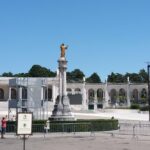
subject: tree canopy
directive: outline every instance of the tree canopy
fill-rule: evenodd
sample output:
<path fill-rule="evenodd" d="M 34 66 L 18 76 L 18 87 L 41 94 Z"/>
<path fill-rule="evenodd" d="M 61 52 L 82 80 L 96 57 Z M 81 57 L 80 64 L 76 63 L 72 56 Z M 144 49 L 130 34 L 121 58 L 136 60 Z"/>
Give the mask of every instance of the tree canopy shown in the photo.
<path fill-rule="evenodd" d="M 127 79 L 129 76 L 130 82 L 137 83 L 147 83 L 148 81 L 148 76 L 147 72 L 143 69 L 142 69 L 138 72 L 140 73 L 127 73 L 123 75 L 124 74 L 114 73 L 113 72 L 109 75 L 108 76 L 108 82 L 119 83 L 123 83 L 127 82 Z"/>
<path fill-rule="evenodd" d="M 137 73 L 128 73 L 128 72 L 125 74 L 116 73 L 112 72 L 109 76 L 108 74 L 108 82 L 117 83 L 126 83 L 127 81 L 127 79 L 129 76 L 130 82 L 135 83 L 147 83 L 148 81 L 148 76 L 147 72 L 143 69 L 142 69 Z M 54 72 L 49 69 L 45 67 L 43 67 L 39 65 L 33 65 L 29 70 L 27 73 L 20 73 L 14 74 L 11 72 L 5 72 L 0 76 L 7 77 L 54 77 L 56 76 L 56 72 Z M 79 69 L 74 69 L 73 71 L 69 72 L 67 72 L 67 82 L 73 83 L 75 82 L 82 83 L 83 81 L 83 77 L 85 76 L 83 72 Z M 101 83 L 101 79 L 99 75 L 98 74 L 94 72 L 91 76 L 87 77 L 86 80 L 87 83 Z"/>
<path fill-rule="evenodd" d="M 86 79 L 86 82 L 91 83 L 101 83 L 101 80 L 98 74 L 97 73 L 93 73 L 90 77 Z"/>
<path fill-rule="evenodd" d="M 56 73 L 55 73 L 44 67 L 42 67 L 39 65 L 33 65 L 29 71 L 28 74 L 29 72 L 29 76 L 34 77 L 52 77 L 56 76 Z"/>
<path fill-rule="evenodd" d="M 71 72 L 67 72 L 67 81 L 70 82 L 83 82 L 83 77 L 85 76 L 83 72 L 79 69 L 75 69 Z"/>
<path fill-rule="evenodd" d="M 5 72 L 1 75 L 4 77 L 13 77 L 13 73 L 9 72 Z"/>

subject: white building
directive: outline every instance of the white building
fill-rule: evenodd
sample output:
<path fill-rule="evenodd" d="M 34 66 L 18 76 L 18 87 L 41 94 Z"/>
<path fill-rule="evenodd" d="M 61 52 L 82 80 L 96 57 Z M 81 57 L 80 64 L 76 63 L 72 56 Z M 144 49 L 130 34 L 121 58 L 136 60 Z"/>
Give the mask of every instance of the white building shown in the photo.
<path fill-rule="evenodd" d="M 8 111 L 8 117 L 13 114 L 17 111 L 29 111 L 33 112 L 35 118 L 45 118 L 49 117 L 49 112 L 52 112 L 55 101 L 58 95 L 58 87 L 59 83 L 58 76 L 54 78 L 26 78 L 4 77 L 0 77 L 0 111 Z M 81 111 L 91 109 L 89 110 L 94 110 L 111 107 L 126 107 L 130 106 L 130 103 L 134 102 L 143 103 L 147 100 L 147 96 L 148 90 L 147 84 L 137 84 L 129 83 L 115 84 L 109 83 L 89 84 L 84 82 L 82 83 L 67 83 L 67 91 L 70 101 L 72 111 Z"/>

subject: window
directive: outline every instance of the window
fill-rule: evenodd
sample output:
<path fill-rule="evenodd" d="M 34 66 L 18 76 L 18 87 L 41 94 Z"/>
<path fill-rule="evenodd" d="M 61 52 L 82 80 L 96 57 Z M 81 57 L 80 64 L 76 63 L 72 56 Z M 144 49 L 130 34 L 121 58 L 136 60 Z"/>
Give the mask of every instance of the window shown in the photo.
<path fill-rule="evenodd" d="M 23 87 L 25 88 L 22 88 L 22 99 L 27 99 L 27 88 Z"/>
<path fill-rule="evenodd" d="M 52 89 L 48 88 L 48 94 L 47 92 L 47 88 L 45 91 L 45 98 L 46 100 L 48 96 L 48 101 L 52 101 Z"/>
<path fill-rule="evenodd" d="M 115 104 L 117 100 L 117 91 L 114 89 L 113 88 L 110 92 L 111 104 Z"/>
<path fill-rule="evenodd" d="M 98 89 L 97 92 L 97 98 L 98 102 L 101 102 L 103 99 L 103 90 L 102 89 Z"/>
<path fill-rule="evenodd" d="M 4 99 L 4 90 L 0 88 L 0 99 Z"/>
<path fill-rule="evenodd" d="M 75 89 L 75 94 L 80 94 L 81 92 L 82 91 L 78 88 Z"/>
<path fill-rule="evenodd" d="M 147 92 L 145 88 L 143 88 L 141 92 L 141 98 L 143 99 L 147 99 Z"/>
<path fill-rule="evenodd" d="M 93 103 L 94 101 L 94 95 L 95 97 L 94 90 L 93 89 L 89 89 L 88 92 L 88 98 L 90 103 Z"/>
<path fill-rule="evenodd" d="M 67 92 L 68 94 L 72 94 L 72 89 L 71 88 L 67 88 Z"/>
<path fill-rule="evenodd" d="M 126 97 L 126 92 L 122 87 L 119 91 L 119 103 L 122 104 L 126 103 L 127 98 Z"/>
<path fill-rule="evenodd" d="M 16 89 L 12 88 L 11 91 L 11 99 L 17 99 L 17 94 Z"/>
<path fill-rule="evenodd" d="M 134 89 L 132 93 L 132 98 L 133 102 L 138 102 L 138 98 L 139 100 L 138 95 L 139 94 L 137 89 Z"/>

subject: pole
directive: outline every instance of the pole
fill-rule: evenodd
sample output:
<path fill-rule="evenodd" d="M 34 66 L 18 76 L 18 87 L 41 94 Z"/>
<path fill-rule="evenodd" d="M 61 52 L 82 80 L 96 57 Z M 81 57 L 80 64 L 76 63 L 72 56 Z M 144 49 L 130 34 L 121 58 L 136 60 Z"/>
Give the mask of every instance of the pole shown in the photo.
<path fill-rule="evenodd" d="M 149 122 L 150 120 L 150 65 L 147 66 L 148 76 L 148 105 L 149 107 L 148 106 L 149 110 Z"/>
<path fill-rule="evenodd" d="M 23 136 L 23 150 L 25 150 L 25 133 Z"/>

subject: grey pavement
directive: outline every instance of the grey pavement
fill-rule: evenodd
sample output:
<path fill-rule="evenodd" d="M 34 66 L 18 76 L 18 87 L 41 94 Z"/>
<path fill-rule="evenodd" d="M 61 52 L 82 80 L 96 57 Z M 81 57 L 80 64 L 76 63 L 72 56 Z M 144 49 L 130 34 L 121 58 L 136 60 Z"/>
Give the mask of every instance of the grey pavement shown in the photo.
<path fill-rule="evenodd" d="M 105 118 L 111 118 L 111 115 L 120 120 L 119 121 L 120 125 L 121 125 L 120 130 L 105 132 L 100 132 L 92 133 L 88 132 L 80 133 L 49 133 L 45 135 L 43 133 L 37 134 L 39 133 L 35 133 L 26 140 L 26 150 L 60 150 L 58 149 L 65 150 L 149 150 L 150 146 L 150 124 L 148 121 L 148 113 L 144 114 L 132 111 L 126 110 L 105 110 L 104 112 L 88 113 L 74 113 L 77 118 L 87 119 L 92 118 L 90 119 Z M 14 133 L 6 133 L 5 137 L 7 138 L 5 139 L 0 139 L 0 150 L 22 150 L 23 148 L 23 142 L 21 138 L 16 136 Z M 134 127 L 135 123 L 136 125 L 134 129 Z"/>
<path fill-rule="evenodd" d="M 98 132 L 94 134 L 92 134 L 88 132 L 89 133 L 76 133 L 74 136 L 74 133 L 67 133 L 61 134 L 63 133 L 55 134 L 47 134 L 44 138 L 44 134 L 35 134 L 27 139 L 26 142 L 26 150 L 60 150 L 58 149 L 65 150 L 100 150 L 98 149 L 105 150 L 149 150 L 150 144 L 150 136 L 142 136 L 134 137 L 131 135 L 122 135 L 116 134 L 112 136 L 110 133 Z M 14 134 L 6 134 L 6 139 L 0 139 L 0 150 L 22 150 L 23 148 L 23 140 L 18 137 L 14 136 Z"/>

